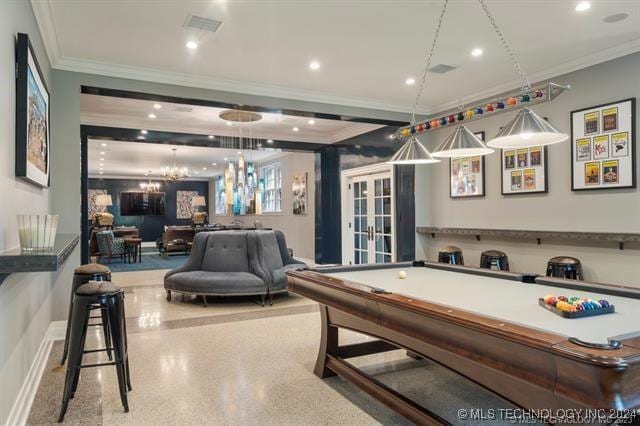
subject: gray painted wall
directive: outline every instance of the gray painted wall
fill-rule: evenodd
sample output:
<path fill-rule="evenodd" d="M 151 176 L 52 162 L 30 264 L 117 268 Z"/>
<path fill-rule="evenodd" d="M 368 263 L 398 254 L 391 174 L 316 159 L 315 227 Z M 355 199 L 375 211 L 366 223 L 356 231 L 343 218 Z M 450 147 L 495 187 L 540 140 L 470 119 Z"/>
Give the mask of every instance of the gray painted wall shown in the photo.
<path fill-rule="evenodd" d="M 16 215 L 22 213 L 45 214 L 50 211 L 50 191 L 40 189 L 14 177 L 15 131 L 15 83 L 14 58 L 15 38 L 18 32 L 28 33 L 50 91 L 51 87 L 51 74 L 49 65 L 29 1 L 1 1 L 0 7 L 0 122 L 0 201 L 0 251 L 19 246 Z M 11 274 L 0 286 L 0 424 L 6 424 L 11 409 L 52 319 L 54 282 L 55 277 L 48 273 Z"/>
<path fill-rule="evenodd" d="M 219 222 L 225 224 L 235 219 L 241 220 L 246 225 L 252 225 L 255 220 L 260 220 L 264 226 L 283 231 L 286 238 L 288 247 L 293 248 L 294 256 L 309 259 L 314 259 L 315 251 L 314 243 L 315 239 L 315 172 L 314 168 L 315 154 L 311 153 L 286 153 L 280 157 L 258 164 L 258 168 L 277 162 L 281 163 L 282 173 L 282 213 L 256 215 L 236 216 L 229 212 L 226 216 L 215 215 L 215 198 L 214 189 L 215 183 L 210 183 L 210 191 L 209 200 L 211 200 L 210 217 L 210 223 Z M 294 215 L 292 211 L 292 191 L 293 175 L 298 172 L 307 172 L 307 179 L 308 215 Z"/>
<path fill-rule="evenodd" d="M 572 192 L 570 177 L 571 158 L 569 142 L 549 146 L 549 194 L 502 196 L 500 186 L 500 153 L 494 153 L 486 158 L 486 197 L 479 199 L 450 199 L 448 189 L 448 163 L 444 161 L 437 165 L 416 166 L 416 226 L 497 228 L 568 231 L 632 232 L 640 233 L 640 196 L 638 189 Z M 483 239 L 478 242 L 471 238 L 447 238 L 440 236 L 435 240 L 418 234 L 416 240 L 416 258 L 437 259 L 438 248 L 450 244 L 463 248 L 466 264 L 478 266 L 481 251 L 491 248 L 507 251 L 513 270 L 528 272 L 544 273 L 547 259 L 557 255 L 570 255 L 579 258 L 584 264 L 586 279 L 640 286 L 640 247 L 619 251 L 616 244 L 597 247 L 585 247 L 578 245 L 548 244 L 536 245 L 535 241 L 520 242 Z M 540 115 L 547 118 L 560 130 L 570 134 L 570 111 L 632 97 L 640 97 L 640 53 L 631 55 L 552 79 L 557 84 L 571 84 L 572 90 L 561 95 L 555 101 L 532 108 Z M 516 113 L 505 113 L 468 124 L 469 129 L 475 132 L 484 130 L 488 139 L 493 137 Z M 434 149 L 451 130 L 441 129 L 428 133 L 428 149 Z M 636 136 L 640 129 L 636 118 Z"/>

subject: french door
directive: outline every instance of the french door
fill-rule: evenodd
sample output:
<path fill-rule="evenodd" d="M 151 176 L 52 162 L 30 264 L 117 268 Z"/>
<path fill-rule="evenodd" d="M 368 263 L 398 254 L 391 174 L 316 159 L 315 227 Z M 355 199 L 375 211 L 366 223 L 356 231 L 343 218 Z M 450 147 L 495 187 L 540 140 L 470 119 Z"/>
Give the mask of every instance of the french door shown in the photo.
<path fill-rule="evenodd" d="M 391 263 L 394 259 L 394 223 L 392 177 L 391 172 L 382 172 L 368 175 L 354 176 L 348 179 L 347 190 L 350 201 L 349 221 L 347 229 L 352 242 L 349 253 L 343 257 L 343 263 L 354 264 Z"/>

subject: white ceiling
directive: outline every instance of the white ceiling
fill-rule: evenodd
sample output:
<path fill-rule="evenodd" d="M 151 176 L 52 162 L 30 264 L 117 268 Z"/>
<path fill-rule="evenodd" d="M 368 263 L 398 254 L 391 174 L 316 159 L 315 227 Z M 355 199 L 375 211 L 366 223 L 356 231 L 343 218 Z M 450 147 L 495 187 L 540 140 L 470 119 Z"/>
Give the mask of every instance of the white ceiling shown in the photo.
<path fill-rule="evenodd" d="M 219 108 L 104 96 L 85 94 L 81 94 L 81 122 L 85 124 L 151 130 L 199 134 L 206 135 L 238 137 L 241 129 L 244 137 L 327 144 L 336 142 L 384 127 L 380 125 L 314 118 L 310 125 L 309 118 L 271 113 L 260 113 L 263 119 L 250 124 L 246 123 L 241 126 L 236 123 L 231 126 L 217 115 L 225 109 Z M 157 118 L 151 119 L 147 116 L 152 112 Z M 154 104 L 160 105 L 162 109 L 155 109 Z M 295 126 L 299 131 L 292 131 Z"/>
<path fill-rule="evenodd" d="M 239 155 L 237 149 L 211 148 L 173 145 L 139 142 L 131 142 L 89 139 L 88 148 L 88 172 L 91 177 L 110 177 L 145 178 L 144 174 L 151 171 L 150 176 L 157 178 L 161 177 L 161 167 L 172 167 L 173 157 L 172 148 L 177 148 L 176 155 L 176 166 L 181 167 L 187 167 L 192 178 L 197 179 L 209 178 L 221 174 L 224 166 L 225 157 L 232 161 L 237 161 Z M 244 154 L 247 161 L 259 163 L 287 154 L 278 151 L 262 150 L 245 150 Z M 101 166 L 103 174 L 99 174 Z M 218 163 L 214 167 L 212 163 Z"/>
<path fill-rule="evenodd" d="M 52 64 L 56 68 L 238 92 L 400 111 L 409 110 L 417 87 L 404 85 L 406 77 L 419 77 L 442 2 L 426 0 L 357 0 L 341 1 L 295 0 L 121 1 L 31 0 Z M 581 13 L 575 12 L 575 0 L 486 0 L 532 82 L 640 50 L 640 0 L 594 0 L 591 9 Z M 474 1 L 450 1 L 433 64 L 451 64 L 460 68 L 444 75 L 430 75 L 420 110 L 438 109 L 517 87 L 517 75 L 480 6 Z M 181 27 L 190 13 L 224 22 L 215 35 L 196 34 Z M 629 13 L 628 19 L 617 23 L 605 23 L 602 18 L 617 13 Z M 200 46 L 195 52 L 185 49 L 186 40 L 198 39 Z M 469 52 L 476 47 L 484 48 L 485 55 L 473 59 Z M 312 59 L 321 62 L 320 70 L 313 72 L 307 66 Z"/>

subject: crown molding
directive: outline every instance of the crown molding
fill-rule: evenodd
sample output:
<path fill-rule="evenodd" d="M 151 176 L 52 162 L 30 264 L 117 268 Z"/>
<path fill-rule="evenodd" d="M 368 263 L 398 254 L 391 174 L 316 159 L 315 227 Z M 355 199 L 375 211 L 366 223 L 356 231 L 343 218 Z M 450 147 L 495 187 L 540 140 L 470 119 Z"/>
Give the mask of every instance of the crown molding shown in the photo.
<path fill-rule="evenodd" d="M 52 68 L 61 70 L 152 82 L 156 83 L 192 87 L 253 95 L 362 108 L 393 112 L 411 113 L 411 104 L 393 104 L 379 99 L 347 97 L 308 90 L 259 83 L 164 71 L 149 68 L 102 62 L 64 56 L 61 51 L 50 0 L 30 0 Z M 529 75 L 530 82 L 539 82 L 640 51 L 640 38 L 616 46 Z M 465 103 L 470 103 L 516 89 L 520 88 L 520 81 L 515 79 L 506 83 L 481 90 L 463 98 Z M 428 107 L 418 107 L 416 113 L 424 116 L 434 114 L 455 108 L 460 104 L 459 99 Z"/>

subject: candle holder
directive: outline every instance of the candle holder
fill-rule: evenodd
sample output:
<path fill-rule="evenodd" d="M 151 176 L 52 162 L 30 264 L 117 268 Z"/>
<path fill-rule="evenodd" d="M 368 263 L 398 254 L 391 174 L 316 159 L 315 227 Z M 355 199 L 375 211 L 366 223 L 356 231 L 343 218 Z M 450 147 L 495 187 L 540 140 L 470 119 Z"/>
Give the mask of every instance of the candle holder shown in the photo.
<path fill-rule="evenodd" d="M 44 251 L 52 249 L 54 245 L 59 219 L 59 215 L 17 215 L 20 245 L 23 252 Z"/>

